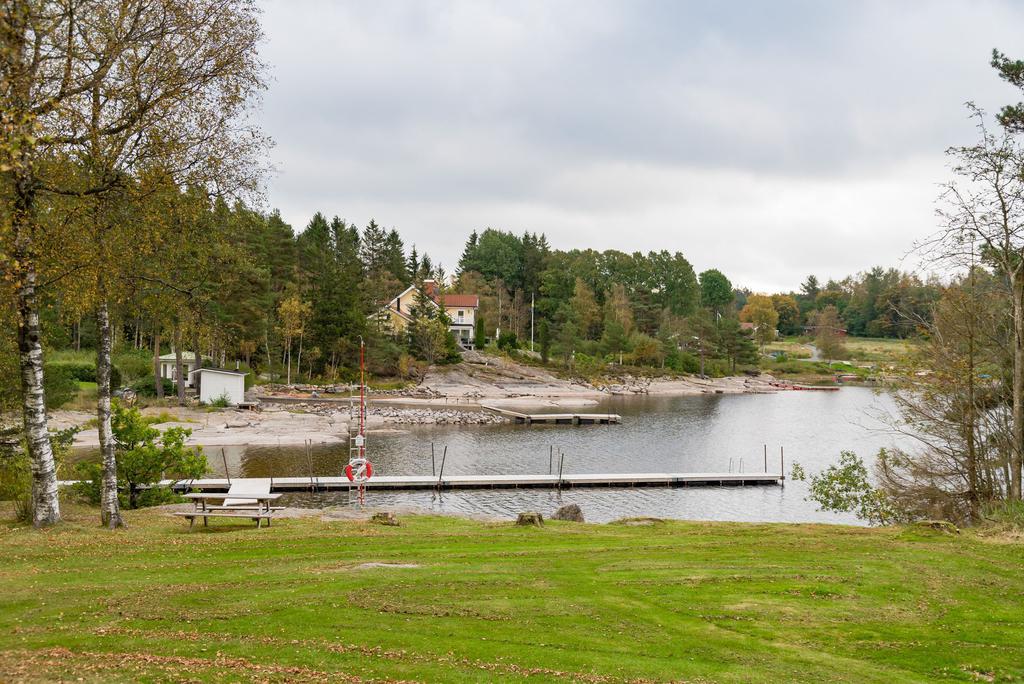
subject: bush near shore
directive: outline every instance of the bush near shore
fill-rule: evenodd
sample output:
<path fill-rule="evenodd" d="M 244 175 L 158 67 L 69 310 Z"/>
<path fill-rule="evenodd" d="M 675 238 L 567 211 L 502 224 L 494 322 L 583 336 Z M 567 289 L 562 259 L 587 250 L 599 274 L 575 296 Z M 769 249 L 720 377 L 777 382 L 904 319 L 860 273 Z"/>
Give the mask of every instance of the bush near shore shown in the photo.
<path fill-rule="evenodd" d="M 5 552 L 0 560 L 0 680 L 167 681 L 354 681 L 392 679 L 438 682 L 799 681 L 914 682 L 939 679 L 1005 681 L 1024 677 L 1024 545 L 1011 534 L 949 533 L 917 527 L 871 529 L 839 526 L 640 521 L 647 524 L 586 525 L 548 521 L 541 529 L 432 517 L 402 517 L 400 528 L 314 518 L 281 520 L 259 531 L 247 523 L 219 520 L 195 533 L 160 509 L 126 512 L 129 529 L 112 533 L 95 528 L 96 510 L 69 508 L 70 523 L 42 531 L 0 524 Z"/>

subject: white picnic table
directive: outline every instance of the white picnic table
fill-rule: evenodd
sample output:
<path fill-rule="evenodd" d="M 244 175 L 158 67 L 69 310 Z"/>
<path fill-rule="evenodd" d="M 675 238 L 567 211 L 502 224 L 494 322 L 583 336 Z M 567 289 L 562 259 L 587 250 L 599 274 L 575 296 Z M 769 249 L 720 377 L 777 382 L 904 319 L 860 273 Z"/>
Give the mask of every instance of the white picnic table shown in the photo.
<path fill-rule="evenodd" d="M 184 498 L 192 500 L 194 507 L 192 512 L 180 512 L 175 514 L 190 520 L 190 530 L 193 528 L 196 518 L 203 518 L 204 526 L 208 526 L 208 519 L 212 517 L 249 518 L 255 521 L 259 528 L 265 519 L 269 528 L 274 511 L 280 510 L 280 507 L 272 507 L 271 503 L 283 495 L 279 493 L 234 491 L 233 487 L 230 492 L 212 493 L 207 492 L 183 494 Z M 219 505 L 212 503 L 220 501 Z"/>

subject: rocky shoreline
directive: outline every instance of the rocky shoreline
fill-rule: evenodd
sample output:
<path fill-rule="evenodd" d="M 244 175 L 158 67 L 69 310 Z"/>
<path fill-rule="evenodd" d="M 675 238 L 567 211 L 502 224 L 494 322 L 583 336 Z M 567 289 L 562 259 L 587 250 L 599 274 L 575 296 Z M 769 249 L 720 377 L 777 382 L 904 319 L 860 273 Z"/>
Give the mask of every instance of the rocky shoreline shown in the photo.
<path fill-rule="evenodd" d="M 426 425 L 447 425 L 464 426 L 505 424 L 508 419 L 483 409 L 486 404 L 520 410 L 564 410 L 594 406 L 610 396 L 680 396 L 710 394 L 773 393 L 781 390 L 771 375 L 712 378 L 695 377 L 659 378 L 623 375 L 604 385 L 557 378 L 542 370 L 516 364 L 505 359 L 488 357 L 485 363 L 468 362 L 432 370 L 420 385 L 407 389 L 370 392 L 366 429 L 372 432 Z M 300 445 L 310 441 L 323 444 L 343 443 L 349 439 L 350 398 L 341 386 L 328 387 L 263 385 L 255 389 L 252 398 L 260 400 L 262 411 L 245 411 L 234 409 L 212 410 L 199 407 L 152 406 L 142 411 L 150 415 L 170 414 L 167 421 L 155 425 L 162 430 L 176 425 L 191 430 L 190 444 L 208 446 L 233 446 Z M 86 411 L 56 411 L 51 414 L 51 426 L 58 429 L 88 423 L 94 415 Z M 96 428 L 79 432 L 74 446 L 91 449 L 99 446 Z"/>

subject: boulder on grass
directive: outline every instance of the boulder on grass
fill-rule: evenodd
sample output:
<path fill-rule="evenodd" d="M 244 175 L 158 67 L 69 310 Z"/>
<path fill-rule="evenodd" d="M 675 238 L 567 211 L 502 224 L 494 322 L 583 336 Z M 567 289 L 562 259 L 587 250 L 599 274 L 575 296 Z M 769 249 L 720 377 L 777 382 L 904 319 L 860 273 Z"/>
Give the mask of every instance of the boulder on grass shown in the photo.
<path fill-rule="evenodd" d="M 516 525 L 521 526 L 543 526 L 543 516 L 539 513 L 531 511 L 519 513 L 516 521 Z"/>
<path fill-rule="evenodd" d="M 371 522 L 373 523 L 390 526 L 399 526 L 400 524 L 396 516 L 393 512 L 377 512 L 372 515 Z"/>
<path fill-rule="evenodd" d="M 580 507 L 576 504 L 570 504 L 560 507 L 551 517 L 552 520 L 557 520 L 575 522 L 581 523 L 585 522 L 583 513 Z"/>

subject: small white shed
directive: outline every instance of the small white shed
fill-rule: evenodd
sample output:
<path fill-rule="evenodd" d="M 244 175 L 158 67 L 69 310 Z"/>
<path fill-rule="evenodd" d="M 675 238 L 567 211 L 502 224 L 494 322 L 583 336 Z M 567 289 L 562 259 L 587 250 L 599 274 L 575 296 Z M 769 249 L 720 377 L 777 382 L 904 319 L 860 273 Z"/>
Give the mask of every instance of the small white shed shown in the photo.
<path fill-rule="evenodd" d="M 199 386 L 199 398 L 202 403 L 210 404 L 225 396 L 229 405 L 238 405 L 244 401 L 245 383 L 247 372 L 214 368 L 201 368 L 190 373 L 189 378 L 194 386 L 197 379 Z"/>

